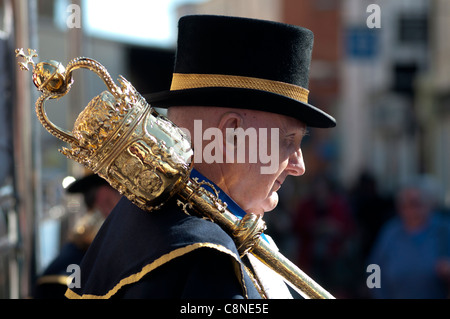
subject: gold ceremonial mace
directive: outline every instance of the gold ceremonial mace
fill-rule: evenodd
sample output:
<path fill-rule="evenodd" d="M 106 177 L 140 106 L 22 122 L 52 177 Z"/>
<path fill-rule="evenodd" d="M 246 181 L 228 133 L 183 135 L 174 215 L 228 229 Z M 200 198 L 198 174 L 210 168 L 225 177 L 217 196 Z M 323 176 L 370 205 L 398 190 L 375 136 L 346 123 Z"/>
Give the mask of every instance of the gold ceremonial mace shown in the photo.
<path fill-rule="evenodd" d="M 212 184 L 191 178 L 193 151 L 189 140 L 182 130 L 165 117 L 156 112 L 126 79 L 119 76 L 120 87 L 115 84 L 105 67 L 96 61 L 85 57 L 75 58 L 64 68 L 60 62 L 50 60 L 35 64 L 32 59 L 37 56 L 36 51 L 28 49 L 27 54 L 21 49 L 16 49 L 16 56 L 25 59 L 18 64 L 22 70 L 29 70 L 29 64 L 33 69 L 33 82 L 42 94 L 36 102 L 36 113 L 41 123 L 50 133 L 69 144 L 72 149 L 63 148 L 60 152 L 88 168 L 106 180 L 116 189 L 136 205 L 146 211 L 152 211 L 157 209 L 173 196 L 178 196 L 178 203 L 186 214 L 193 213 L 218 224 L 233 238 L 241 256 L 251 253 L 270 268 L 280 275 L 305 298 L 335 298 L 291 262 L 266 242 L 260 236 L 265 229 L 265 224 L 259 215 L 247 214 L 241 221 L 229 211 L 226 204 L 219 199 L 218 192 Z M 53 124 L 48 118 L 45 111 L 45 102 L 49 99 L 59 98 L 68 93 L 73 82 L 72 71 L 83 67 L 94 72 L 103 80 L 108 89 L 93 99 L 79 115 L 71 132 L 66 131 Z"/>

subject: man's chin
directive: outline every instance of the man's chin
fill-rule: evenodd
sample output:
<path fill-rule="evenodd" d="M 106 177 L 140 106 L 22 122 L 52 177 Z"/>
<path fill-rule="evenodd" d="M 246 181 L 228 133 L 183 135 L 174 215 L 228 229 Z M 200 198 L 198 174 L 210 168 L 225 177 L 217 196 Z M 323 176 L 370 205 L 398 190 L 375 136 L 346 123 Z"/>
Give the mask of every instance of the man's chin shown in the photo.
<path fill-rule="evenodd" d="M 263 202 L 262 209 L 262 214 L 259 215 L 263 216 L 265 212 L 270 212 L 275 209 L 278 204 L 279 198 L 278 199 L 278 194 L 275 192 L 274 192 Z"/>
<path fill-rule="evenodd" d="M 266 212 L 269 212 L 275 209 L 278 203 L 278 195 L 276 192 L 272 192 L 270 196 L 268 197 L 257 206 L 255 207 L 246 209 L 246 213 L 252 214 L 259 215 L 263 217 Z"/>

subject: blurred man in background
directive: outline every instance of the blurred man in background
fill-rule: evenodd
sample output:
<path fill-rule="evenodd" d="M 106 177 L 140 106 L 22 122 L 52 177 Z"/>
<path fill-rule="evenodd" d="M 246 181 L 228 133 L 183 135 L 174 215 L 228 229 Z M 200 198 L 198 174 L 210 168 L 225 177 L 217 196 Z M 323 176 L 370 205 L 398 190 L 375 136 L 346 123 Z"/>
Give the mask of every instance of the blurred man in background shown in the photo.
<path fill-rule="evenodd" d="M 380 288 L 371 289 L 374 298 L 386 298 L 390 299 L 417 298 L 423 299 L 432 298 L 445 298 L 449 297 L 450 271 L 450 221 L 438 213 L 435 200 L 436 190 L 432 182 L 427 178 L 422 177 L 406 185 L 397 194 L 397 209 L 398 215 L 388 222 L 381 230 L 369 260 L 369 264 L 377 264 L 381 269 Z"/>
<path fill-rule="evenodd" d="M 104 221 L 119 200 L 121 195 L 102 178 L 95 174 L 91 174 L 77 180 L 69 185 L 66 189 L 69 194 L 82 194 L 85 206 L 87 211 L 76 223 L 69 236 L 68 242 L 63 246 L 60 253 L 50 264 L 38 279 L 36 285 L 34 297 L 39 299 L 48 298 L 54 299 L 65 298 L 64 294 L 67 289 L 67 282 L 68 276 L 67 267 L 72 264 L 79 265 L 83 257 Z"/>

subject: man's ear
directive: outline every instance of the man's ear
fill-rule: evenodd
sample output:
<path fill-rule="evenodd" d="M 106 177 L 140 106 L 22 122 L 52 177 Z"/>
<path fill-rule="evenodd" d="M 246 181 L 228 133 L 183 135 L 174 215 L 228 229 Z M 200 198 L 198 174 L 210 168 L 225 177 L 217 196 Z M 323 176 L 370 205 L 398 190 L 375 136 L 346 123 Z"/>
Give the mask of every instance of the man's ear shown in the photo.
<path fill-rule="evenodd" d="M 223 138 L 223 142 L 224 158 L 225 162 L 234 162 L 235 158 L 235 150 L 237 146 L 237 138 L 235 134 L 236 129 L 242 127 L 243 123 L 243 116 L 236 112 L 226 112 L 221 116 L 218 127 L 221 130 Z"/>

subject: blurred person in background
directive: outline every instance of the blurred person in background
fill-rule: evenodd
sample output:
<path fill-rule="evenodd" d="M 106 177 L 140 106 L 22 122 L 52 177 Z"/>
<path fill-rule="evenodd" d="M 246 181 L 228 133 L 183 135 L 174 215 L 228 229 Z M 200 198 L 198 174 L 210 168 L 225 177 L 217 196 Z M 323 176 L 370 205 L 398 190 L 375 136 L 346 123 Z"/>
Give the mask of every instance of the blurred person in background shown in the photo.
<path fill-rule="evenodd" d="M 337 297 L 342 298 L 349 297 L 349 284 L 353 275 L 353 269 L 351 240 L 355 231 L 355 227 L 350 205 L 345 195 L 340 191 L 328 176 L 319 176 L 314 180 L 310 194 L 301 201 L 294 217 L 293 227 L 298 239 L 298 264 L 301 269 L 308 273 Z"/>
<path fill-rule="evenodd" d="M 380 268 L 380 288 L 372 288 L 371 292 L 374 298 L 393 299 L 430 299 L 445 298 L 449 297 L 450 271 L 450 221 L 437 211 L 436 199 L 437 191 L 436 186 L 430 178 L 420 177 L 402 187 L 397 194 L 397 215 L 384 225 L 375 243 L 369 259 L 369 264 L 377 264 Z"/>
<path fill-rule="evenodd" d="M 382 194 L 378 189 L 378 184 L 374 175 L 366 171 L 361 173 L 356 182 L 351 188 L 349 194 L 352 207 L 352 211 L 356 222 L 360 248 L 361 258 L 364 262 L 366 261 L 378 234 L 381 228 L 387 221 L 393 217 L 395 207 L 393 196 Z"/>
<path fill-rule="evenodd" d="M 395 208 L 394 197 L 390 192 L 384 193 L 380 191 L 377 180 L 374 174 L 368 171 L 364 170 L 360 174 L 353 185 L 349 188 L 349 197 L 355 222 L 356 231 L 354 245 L 356 246 L 354 258 L 356 259 L 357 265 L 355 270 L 354 277 L 357 282 L 354 292 L 356 298 L 370 298 L 370 294 L 367 288 L 367 281 L 366 262 L 381 228 L 394 214 Z"/>
<path fill-rule="evenodd" d="M 38 299 L 65 299 L 64 294 L 67 289 L 67 282 L 68 276 L 67 267 L 72 264 L 79 265 L 86 252 L 104 221 L 120 199 L 121 195 L 102 178 L 95 174 L 90 174 L 71 183 L 66 189 L 69 194 L 82 194 L 85 206 L 87 211 L 76 223 L 69 235 L 68 241 L 62 248 L 59 255 L 54 259 L 37 280 L 35 290 L 34 297 Z"/>

